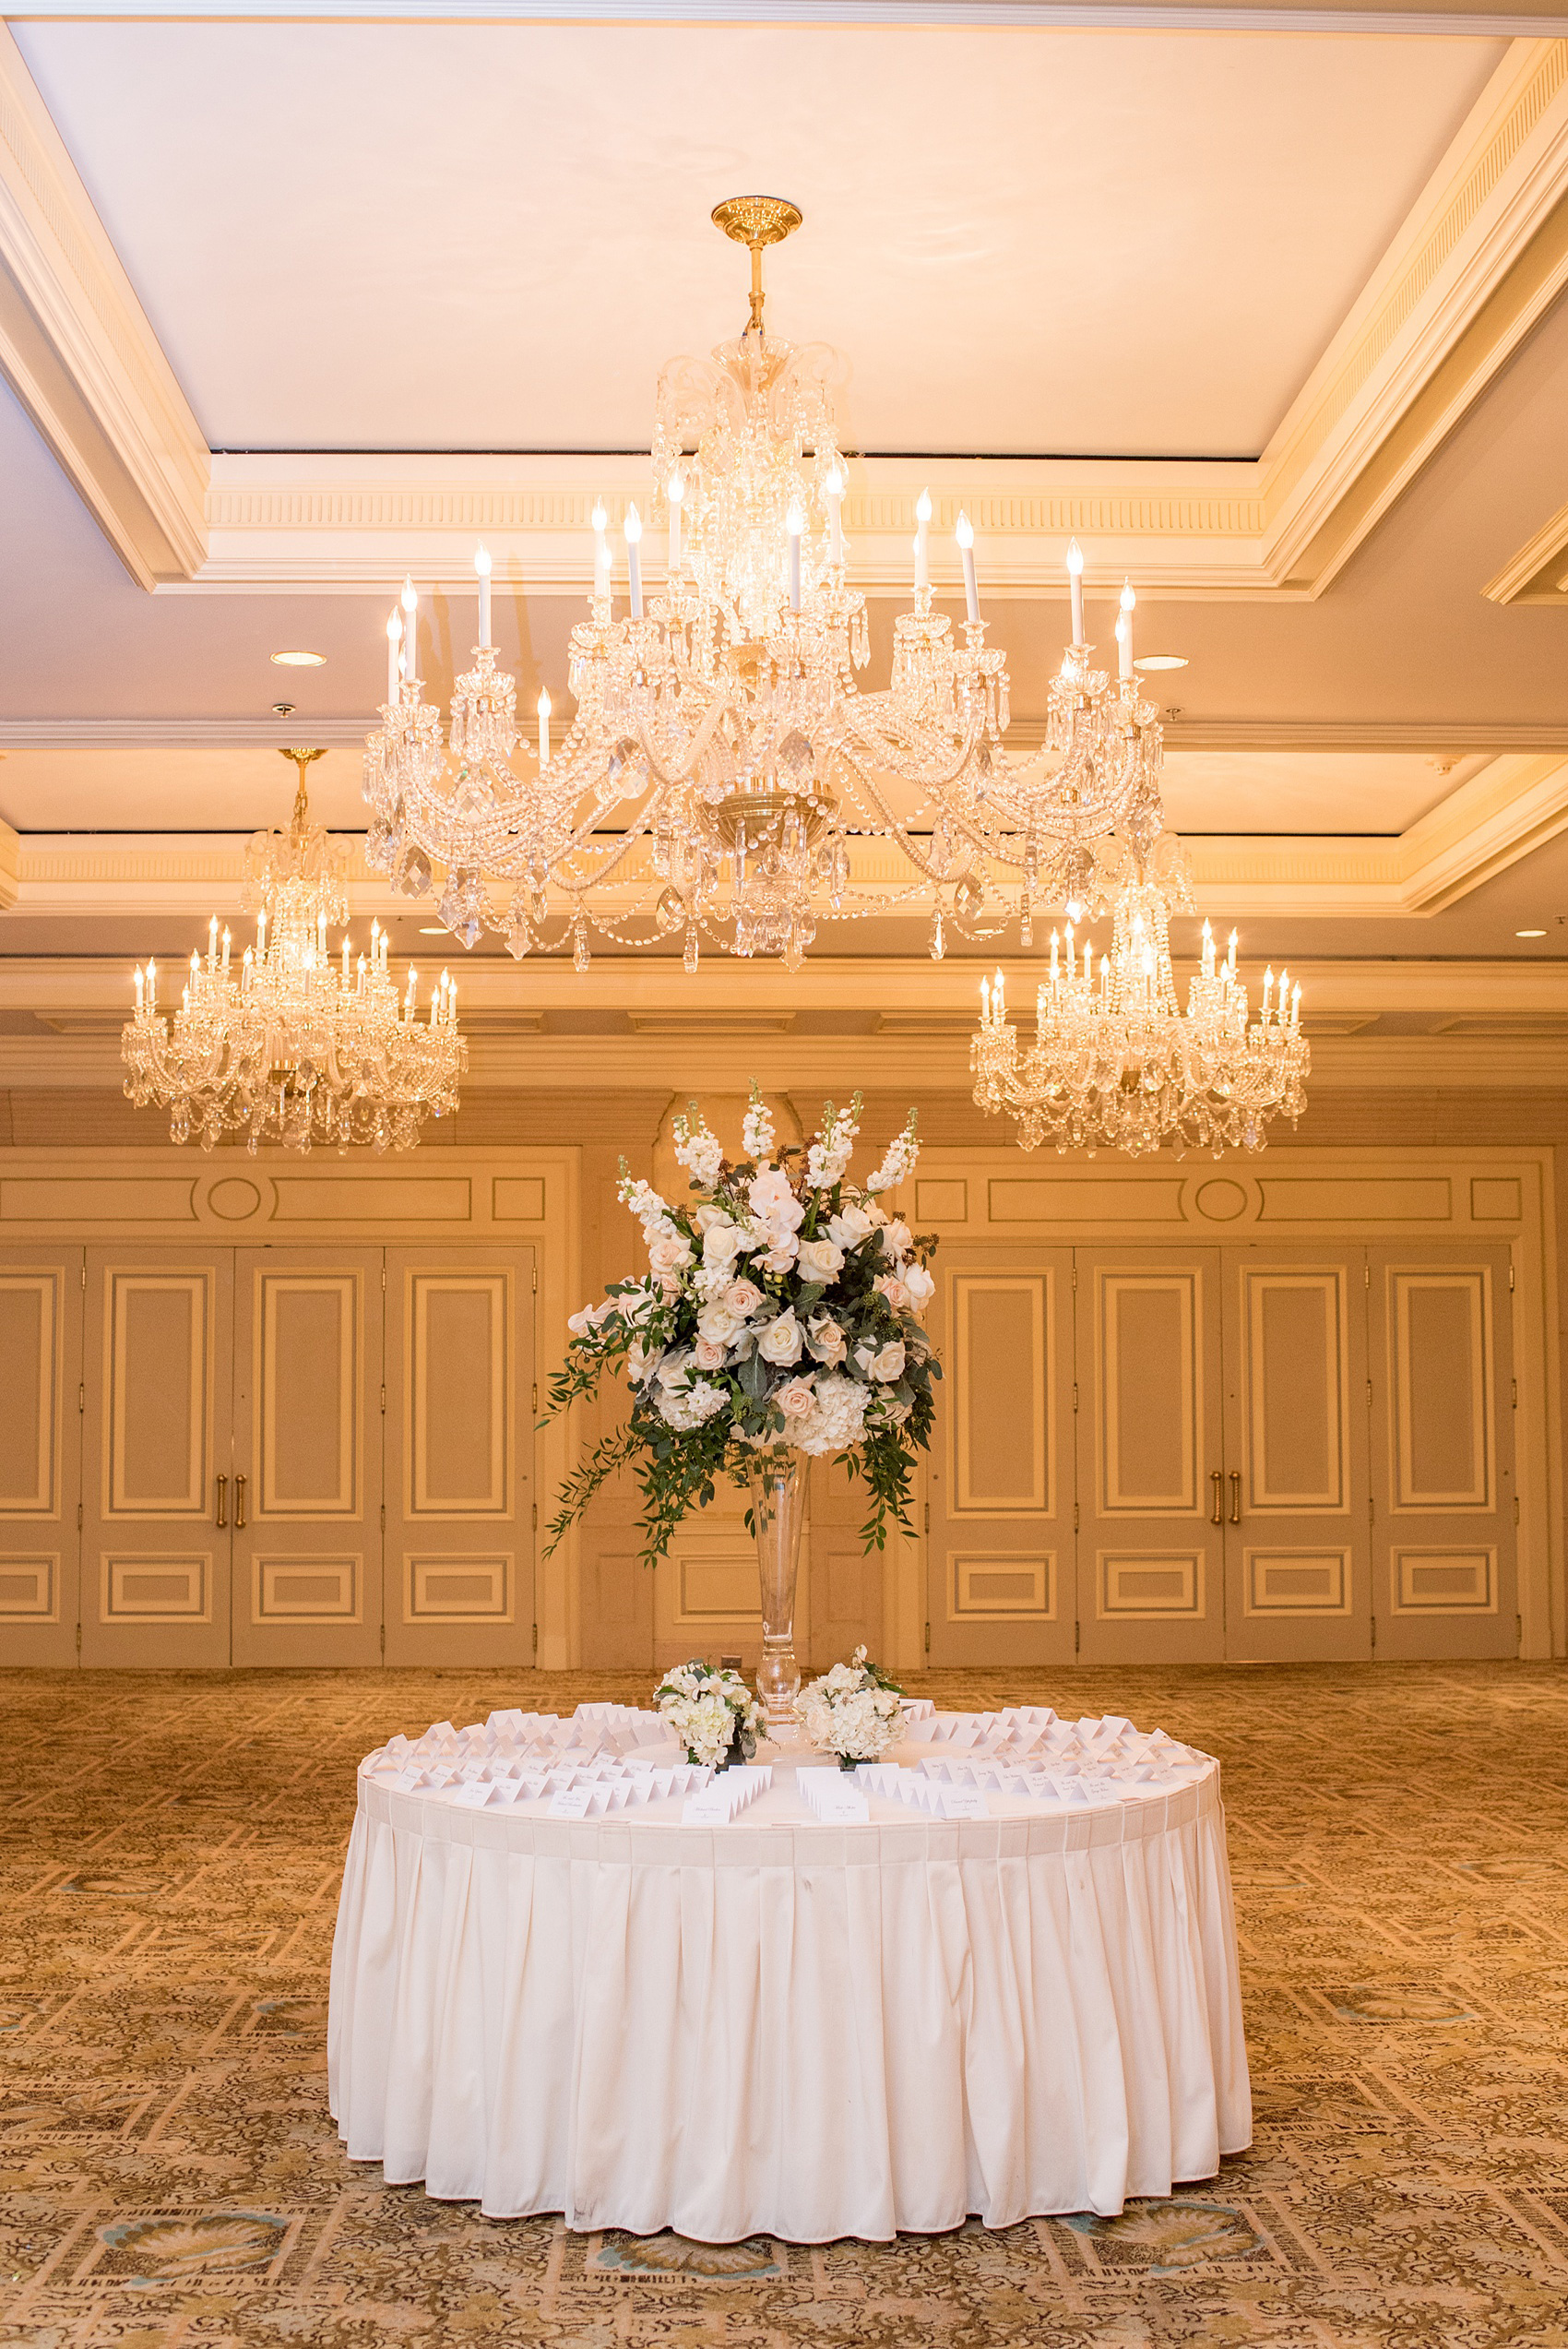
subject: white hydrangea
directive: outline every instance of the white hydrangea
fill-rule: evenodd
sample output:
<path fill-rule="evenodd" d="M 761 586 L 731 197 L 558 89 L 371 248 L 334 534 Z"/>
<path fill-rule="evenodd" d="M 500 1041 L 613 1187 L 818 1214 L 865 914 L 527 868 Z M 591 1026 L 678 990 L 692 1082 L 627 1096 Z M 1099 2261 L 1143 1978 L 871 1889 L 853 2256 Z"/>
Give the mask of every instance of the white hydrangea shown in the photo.
<path fill-rule="evenodd" d="M 728 1757 L 750 1759 L 765 1724 L 762 1710 L 751 1689 L 734 1670 L 710 1671 L 699 1658 L 668 1672 L 654 1699 L 660 1716 L 668 1722 L 692 1761 L 713 1769 Z"/>
<path fill-rule="evenodd" d="M 827 1373 L 816 1380 L 813 1411 L 788 1422 L 789 1445 L 812 1456 L 826 1456 L 852 1449 L 861 1438 L 869 1393 L 864 1386 L 846 1377 Z"/>
<path fill-rule="evenodd" d="M 866 1663 L 867 1651 L 863 1645 L 856 1650 L 851 1663 L 835 1665 L 829 1673 L 804 1687 L 794 1703 L 795 1713 L 812 1745 L 851 1761 L 875 1761 L 903 1734 L 899 1691 L 879 1686 Z"/>
<path fill-rule="evenodd" d="M 668 1425 L 678 1432 L 687 1432 L 704 1424 L 731 1402 L 729 1390 L 697 1376 L 677 1388 L 660 1386 L 656 1401 L 660 1415 Z"/>

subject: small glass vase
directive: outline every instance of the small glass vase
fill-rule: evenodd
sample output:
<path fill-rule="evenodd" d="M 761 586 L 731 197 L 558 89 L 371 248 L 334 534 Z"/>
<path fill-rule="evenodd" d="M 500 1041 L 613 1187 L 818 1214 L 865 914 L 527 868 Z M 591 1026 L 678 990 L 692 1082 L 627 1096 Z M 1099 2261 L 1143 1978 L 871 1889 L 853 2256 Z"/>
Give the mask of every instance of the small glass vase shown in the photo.
<path fill-rule="evenodd" d="M 793 1651 L 793 1619 L 802 1536 L 807 1500 L 809 1462 L 803 1454 L 790 1451 L 757 1460 L 751 1471 L 752 1507 L 758 1558 L 764 1650 L 755 1685 L 771 1736 L 794 1725 L 793 1703 L 802 1678 Z"/>

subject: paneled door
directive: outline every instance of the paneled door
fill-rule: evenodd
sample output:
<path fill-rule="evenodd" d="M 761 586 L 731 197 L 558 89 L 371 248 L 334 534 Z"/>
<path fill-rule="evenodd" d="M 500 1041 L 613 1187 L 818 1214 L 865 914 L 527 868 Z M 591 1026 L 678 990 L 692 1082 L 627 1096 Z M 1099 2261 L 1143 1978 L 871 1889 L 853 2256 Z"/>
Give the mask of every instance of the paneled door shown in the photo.
<path fill-rule="evenodd" d="M 1365 1249 L 1332 1246 L 1320 1251 L 1262 1246 L 1224 1250 L 1226 1654 L 1236 1660 L 1366 1660 L 1372 1653 L 1372 1600 L 1367 1507 L 1368 1442 Z"/>
<path fill-rule="evenodd" d="M 237 1664 L 359 1665 L 380 1663 L 382 1636 L 383 1252 L 380 1248 L 242 1248 L 235 1257 L 232 1662 Z"/>
<path fill-rule="evenodd" d="M 1084 1663 L 1218 1662 L 1225 1653 L 1224 1575 L 1225 1481 L 1222 1451 L 1218 1251 L 1201 1247 L 1145 1255 L 1134 1249 L 1082 1248 L 1075 1253 L 1078 1541 L 1077 1604 Z"/>
<path fill-rule="evenodd" d="M 464 1251 L 406 1246 L 386 1251 L 386 1657 L 388 1664 L 531 1665 L 534 1654 L 535 1492 L 531 1429 L 537 1405 L 533 1364 L 533 1252 L 528 1248 Z"/>
<path fill-rule="evenodd" d="M 83 1428 L 82 1663 L 150 1668 L 226 1666 L 230 1662 L 230 1566 L 233 1463 L 230 1456 L 233 1258 L 230 1249 L 159 1251 L 129 1247 L 89 1250 L 85 1350 L 89 1363 Z"/>
<path fill-rule="evenodd" d="M 1373 1406 L 1372 1461 L 1373 1596 L 1378 1657 L 1513 1656 L 1517 1653 L 1515 1412 L 1508 1249 L 1483 1246 L 1466 1252 L 1384 1247 L 1370 1250 L 1370 1306 Z"/>
<path fill-rule="evenodd" d="M 810 1463 L 810 1518 L 803 1540 L 801 1575 L 806 1630 L 797 1640 L 797 1654 L 803 1662 L 809 1656 L 814 1672 L 826 1672 L 836 1662 L 848 1661 L 861 1643 L 873 1661 L 885 1663 L 884 1590 L 888 1549 L 865 1548 L 861 1531 L 870 1514 L 870 1493 L 862 1478 L 852 1478 L 838 1463 L 824 1459 Z M 889 1545 L 897 1537 L 897 1528 L 889 1528 Z"/>
<path fill-rule="evenodd" d="M 1075 1650 L 1074 1510 L 1072 1427 L 1073 1260 L 1069 1250 L 1033 1249 L 1016 1261 L 956 1249 L 943 1252 L 930 1325 L 944 1369 L 928 1472 L 927 1589 L 930 1659 L 932 1664 L 1071 1662 Z"/>
<path fill-rule="evenodd" d="M 0 1660 L 14 1665 L 74 1665 L 79 1612 L 83 1260 L 81 1248 L 8 1248 L 0 1270 Z"/>

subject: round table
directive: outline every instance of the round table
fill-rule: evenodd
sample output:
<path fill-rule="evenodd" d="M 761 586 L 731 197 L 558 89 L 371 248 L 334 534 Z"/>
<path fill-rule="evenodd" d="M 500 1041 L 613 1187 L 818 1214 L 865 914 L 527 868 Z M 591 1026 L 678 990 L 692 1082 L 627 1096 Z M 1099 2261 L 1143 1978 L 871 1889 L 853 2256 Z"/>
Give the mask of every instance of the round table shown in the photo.
<path fill-rule="evenodd" d="M 792 1768 L 824 1759 L 797 1747 L 774 1755 L 774 1784 L 729 1825 L 683 1826 L 681 1795 L 583 1820 L 547 1818 L 542 1801 L 505 1810 L 460 1808 L 453 1790 L 402 1792 L 362 1769 L 333 1948 L 328 2041 L 331 2107 L 349 2154 L 441 2199 L 473 2200 L 493 2218 L 563 2212 L 568 2226 L 731 2241 L 759 2233 L 802 2243 L 951 2230 L 973 2213 L 993 2228 L 1050 2212 L 1118 2212 L 1128 2196 L 1163 2196 L 1250 2143 L 1251 2106 L 1218 1764 L 1193 1755 L 1175 1783 L 1123 1783 L 1070 1805 L 991 1793 L 984 1818 L 934 1818 L 873 1794 L 865 1825 L 820 1824 L 793 1785 Z M 890 1758 L 909 1766 L 938 1748 L 906 1742 Z"/>

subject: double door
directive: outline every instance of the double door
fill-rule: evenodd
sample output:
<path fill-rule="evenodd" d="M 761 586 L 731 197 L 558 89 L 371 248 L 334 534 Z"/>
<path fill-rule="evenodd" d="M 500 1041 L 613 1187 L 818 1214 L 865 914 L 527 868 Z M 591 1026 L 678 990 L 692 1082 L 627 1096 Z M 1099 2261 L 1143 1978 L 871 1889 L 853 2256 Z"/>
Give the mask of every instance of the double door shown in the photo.
<path fill-rule="evenodd" d="M 531 1252 L 326 1246 L 8 1252 L 0 1270 L 0 1657 L 2 1661 L 166 1667 L 532 1661 Z"/>
<path fill-rule="evenodd" d="M 938 1333 L 949 1368 L 928 1481 L 928 1649 L 933 1663 L 1146 1663 L 1515 1654 L 1517 1645 L 1510 1292 L 1507 1251 L 1238 1246 L 1150 1251 L 1111 1246 L 953 1255 L 943 1270 Z"/>

